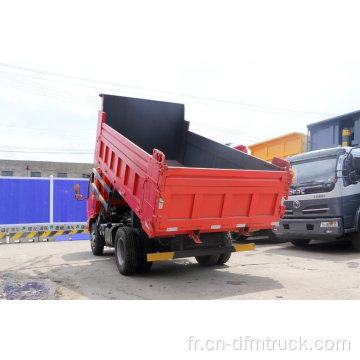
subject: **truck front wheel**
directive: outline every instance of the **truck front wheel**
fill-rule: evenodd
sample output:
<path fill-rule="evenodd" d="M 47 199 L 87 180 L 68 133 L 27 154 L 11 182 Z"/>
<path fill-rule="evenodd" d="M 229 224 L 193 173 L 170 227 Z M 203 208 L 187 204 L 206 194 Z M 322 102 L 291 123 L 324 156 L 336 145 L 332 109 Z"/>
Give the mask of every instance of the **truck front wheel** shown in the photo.
<path fill-rule="evenodd" d="M 134 231 L 131 227 L 122 227 L 117 230 L 115 238 L 115 259 L 119 272 L 123 275 L 131 275 L 135 273 L 137 266 L 137 260 L 138 256 L 137 247 L 137 243 Z"/>
<path fill-rule="evenodd" d="M 90 241 L 92 253 L 97 256 L 99 256 L 103 254 L 104 247 L 105 245 L 105 241 L 103 237 L 99 235 L 96 223 L 94 222 L 93 222 L 90 228 Z"/>
<path fill-rule="evenodd" d="M 310 240 L 306 239 L 293 239 L 295 240 L 291 240 L 291 243 L 296 246 L 305 246 L 309 244 Z"/>
<path fill-rule="evenodd" d="M 352 249 L 359 252 L 360 250 L 360 234 L 359 232 L 355 232 L 350 234 L 350 238 Z"/>

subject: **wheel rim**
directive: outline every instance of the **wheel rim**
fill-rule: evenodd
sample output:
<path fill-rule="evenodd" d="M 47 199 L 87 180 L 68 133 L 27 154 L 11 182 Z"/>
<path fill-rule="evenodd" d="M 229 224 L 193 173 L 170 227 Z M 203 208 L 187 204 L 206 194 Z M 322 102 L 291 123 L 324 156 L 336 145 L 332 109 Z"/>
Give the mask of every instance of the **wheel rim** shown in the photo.
<path fill-rule="evenodd" d="M 94 248 L 95 246 L 96 236 L 96 232 L 94 231 L 92 231 L 90 235 L 91 235 L 90 238 L 91 243 L 91 247 Z"/>
<path fill-rule="evenodd" d="M 118 262 L 120 266 L 122 266 L 124 261 L 124 251 L 125 253 L 124 245 L 124 241 L 123 243 L 122 238 L 119 238 L 118 241 L 116 249 L 116 253 Z"/>

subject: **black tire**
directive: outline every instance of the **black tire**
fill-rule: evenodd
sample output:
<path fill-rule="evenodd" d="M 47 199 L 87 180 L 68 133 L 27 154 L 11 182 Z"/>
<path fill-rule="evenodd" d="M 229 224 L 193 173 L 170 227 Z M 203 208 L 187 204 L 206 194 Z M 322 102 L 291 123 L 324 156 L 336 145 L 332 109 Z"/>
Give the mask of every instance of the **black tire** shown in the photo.
<path fill-rule="evenodd" d="M 133 229 L 129 227 L 122 227 L 117 230 L 115 238 L 115 259 L 119 272 L 123 275 L 131 275 L 135 273 L 137 266 L 137 260 L 138 256 L 137 245 L 136 237 Z"/>
<path fill-rule="evenodd" d="M 90 228 L 90 242 L 92 253 L 97 256 L 99 256 L 103 254 L 105 243 L 104 237 L 99 235 L 96 223 L 94 222 L 93 222 Z"/>
<path fill-rule="evenodd" d="M 249 237 L 244 235 L 243 235 L 238 232 L 228 232 L 227 235 L 227 237 L 231 239 L 231 241 L 233 241 L 240 242 L 245 240 Z"/>
<path fill-rule="evenodd" d="M 145 232 L 141 229 L 135 229 L 134 231 L 136 236 L 138 257 L 136 271 L 137 273 L 142 274 L 148 273 L 151 269 L 152 265 L 152 262 L 148 262 L 147 259 L 147 254 L 150 247 L 151 246 L 147 246 L 152 240 L 148 238 Z"/>
<path fill-rule="evenodd" d="M 223 253 L 219 255 L 219 258 L 216 264 L 218 265 L 222 265 L 226 263 L 230 258 L 232 253 L 230 252 L 228 253 Z M 226 236 L 224 233 L 224 246 L 232 246 L 232 241 L 230 237 L 226 234 Z"/>
<path fill-rule="evenodd" d="M 291 242 L 293 245 L 301 247 L 304 246 L 308 245 L 310 242 L 310 240 L 306 239 L 293 239 L 295 240 L 291 240 Z"/>
<path fill-rule="evenodd" d="M 199 256 L 195 257 L 196 261 L 198 262 L 200 266 L 212 266 L 216 265 L 219 259 L 219 254 L 215 254 L 217 255 L 213 255 Z"/>
<path fill-rule="evenodd" d="M 351 248 L 355 251 L 360 252 L 360 233 L 358 232 L 353 232 L 355 233 L 351 233 L 350 236 Z"/>
<path fill-rule="evenodd" d="M 222 253 L 224 254 L 220 254 L 219 259 L 216 264 L 218 265 L 222 265 L 226 263 L 231 258 L 231 254 L 233 253 Z"/>

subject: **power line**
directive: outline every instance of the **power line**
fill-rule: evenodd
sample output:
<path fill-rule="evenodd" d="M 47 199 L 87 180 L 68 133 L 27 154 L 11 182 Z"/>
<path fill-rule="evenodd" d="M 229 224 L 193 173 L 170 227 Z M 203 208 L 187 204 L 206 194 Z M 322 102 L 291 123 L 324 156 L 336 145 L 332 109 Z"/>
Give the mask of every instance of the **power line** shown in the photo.
<path fill-rule="evenodd" d="M 33 89 L 19 85 L 17 85 L 7 82 L 1 81 L 0 84 L 1 85 L 23 91 L 28 92 L 35 94 L 44 96 L 63 101 L 68 102 L 79 105 L 91 107 L 95 109 L 98 109 L 98 107 L 87 103 L 83 103 L 72 99 L 62 97 L 55 94 L 50 94 L 40 90 Z"/>
<path fill-rule="evenodd" d="M 95 100 L 95 97 L 87 99 L 78 94 L 72 95 L 68 92 L 63 91 L 48 87 L 42 87 L 36 84 L 32 84 L 25 82 L 20 82 L 15 80 L 9 79 L 5 79 L 0 76 L 0 84 L 7 86 L 18 88 L 19 90 L 23 90 L 37 93 L 41 95 L 46 95 L 50 96 L 55 97 L 61 100 L 68 100 L 72 102 L 77 102 L 77 103 L 81 102 L 81 104 L 87 105 L 91 105 L 96 106 L 95 101 L 91 102 L 91 100 Z"/>
<path fill-rule="evenodd" d="M 30 84 L 20 85 L 15 82 L 13 82 L 6 80 L 4 84 L 23 90 L 28 90 L 35 93 L 39 92 L 47 96 L 53 97 L 57 99 L 60 97 L 60 99 L 64 99 L 66 101 L 70 101 L 75 103 L 84 104 L 83 102 L 76 101 L 73 96 L 71 99 L 63 98 L 63 96 L 52 92 L 48 92 L 47 90 L 42 90 L 37 87 L 33 87 L 30 82 Z M 211 125 L 212 131 L 207 127 L 206 132 L 211 133 L 217 136 L 221 135 L 235 139 L 236 139 L 240 136 L 246 136 L 257 140 L 260 139 L 252 134 L 242 132 L 239 134 L 234 134 L 233 130 L 222 126 L 217 125 L 212 127 Z M 199 128 L 202 129 L 201 125 Z M 1 74 L 0 77 L 1 80 Z"/>
<path fill-rule="evenodd" d="M 30 153 L 49 154 L 64 154 L 64 155 L 68 154 L 73 155 L 75 154 L 80 155 L 80 154 L 85 155 L 89 154 L 93 155 L 95 153 L 93 152 L 71 152 L 53 151 L 36 151 L 22 150 L 24 151 L 18 150 L 6 150 L 0 149 L 0 152 L 15 153 Z"/>
<path fill-rule="evenodd" d="M 5 146 L 0 146 L 1 148 L 12 149 L 26 150 L 29 149 L 36 149 L 32 147 L 23 147 L 13 146 L 9 146 L 3 145 Z M 37 150 L 64 150 L 62 147 L 61 149 L 54 147 L 50 147 L 46 148 L 42 147 L 43 148 L 37 148 Z M 72 151 L 89 151 L 93 149 L 81 149 L 77 148 L 73 149 L 74 148 L 69 148 L 65 150 Z"/>
<path fill-rule="evenodd" d="M 67 75 L 24 67 L 2 63 L 0 63 L 0 66 L 17 69 L 18 70 L 41 74 L 49 76 L 71 79 L 77 81 L 96 84 L 110 85 L 111 86 L 120 87 L 124 89 L 129 89 L 133 91 L 142 91 L 169 95 L 177 97 L 182 97 L 196 103 L 207 104 L 217 104 L 217 106 L 221 106 L 237 108 L 249 111 L 272 113 L 287 113 L 298 116 L 314 117 L 315 116 L 334 116 L 334 114 L 316 112 L 274 107 L 244 103 L 220 99 L 203 97 L 199 96 L 160 90 L 132 86 L 106 81 L 102 81 Z M 72 86 L 84 86 L 84 84 L 77 84 L 73 83 Z"/>
<path fill-rule="evenodd" d="M 17 77 L 24 77 L 42 81 L 51 82 L 61 83 L 62 84 L 74 86 L 78 86 L 86 88 L 94 89 L 98 89 L 98 86 L 92 86 L 83 84 L 79 84 L 69 81 L 62 81 L 57 79 L 53 79 L 41 77 L 34 76 L 26 74 L 22 74 L 11 72 L 4 71 L 0 71 L 0 74 Z"/>
<path fill-rule="evenodd" d="M 68 130 L 69 131 L 65 131 L 62 129 L 54 130 L 52 131 L 48 129 L 31 128 L 27 127 L 2 126 L 0 126 L 0 130 L 4 131 L 20 133 L 27 133 L 25 134 L 31 133 L 35 135 L 48 135 L 56 137 L 62 136 L 61 137 L 67 136 L 66 137 L 84 138 L 84 136 L 91 137 L 95 137 L 95 128 L 93 132 L 90 132 L 81 130 L 81 133 Z"/>
<path fill-rule="evenodd" d="M 0 148 L 0 152 L 31 153 L 45 153 L 58 154 L 56 153 L 63 154 L 94 154 L 94 150 L 86 149 L 61 149 L 53 147 L 49 148 L 34 148 L 30 147 L 24 148 L 26 147 L 5 146 L 1 146 Z"/>
<path fill-rule="evenodd" d="M 63 90 L 55 87 L 48 86 L 44 86 L 31 80 L 29 80 L 12 76 L 6 75 L 0 73 L 0 85 L 6 86 L 15 89 L 32 93 L 39 95 L 50 97 L 59 100 L 69 102 L 80 105 L 85 106 L 89 106 L 93 108 L 99 109 L 99 102 L 97 96 L 90 96 L 86 95 Z"/>
<path fill-rule="evenodd" d="M 41 85 L 37 82 L 33 80 L 26 79 L 26 75 L 22 76 L 15 74 L 11 74 L 5 73 L 0 71 L 0 79 L 2 79 L 9 82 L 16 83 L 20 85 L 26 85 L 32 87 L 38 88 L 40 90 L 53 92 L 60 95 L 65 96 L 69 96 L 69 90 L 64 90 L 60 88 L 49 85 Z M 99 101 L 95 101 L 99 99 L 95 95 L 91 96 L 79 93 L 73 92 L 78 98 L 87 101 L 91 102 L 97 105 Z"/>

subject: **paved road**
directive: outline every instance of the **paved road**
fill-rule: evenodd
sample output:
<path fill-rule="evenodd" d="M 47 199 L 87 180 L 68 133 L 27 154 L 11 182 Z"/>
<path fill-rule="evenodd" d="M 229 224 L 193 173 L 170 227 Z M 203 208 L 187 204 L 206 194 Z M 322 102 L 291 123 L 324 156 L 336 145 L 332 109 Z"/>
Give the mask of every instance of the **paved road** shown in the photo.
<path fill-rule="evenodd" d="M 234 254 L 227 265 L 209 268 L 202 268 L 192 259 L 183 259 L 156 263 L 149 274 L 126 277 L 120 275 L 116 267 L 112 248 L 105 251 L 102 257 L 95 257 L 91 254 L 88 241 L 49 243 L 40 243 L 5 245 L 0 245 L 0 298 L 7 299 L 360 299 L 360 254 L 349 250 L 347 242 L 325 243 L 317 242 L 305 248 L 297 248 L 289 244 L 269 244 L 264 241 L 257 241 L 256 251 Z"/>

